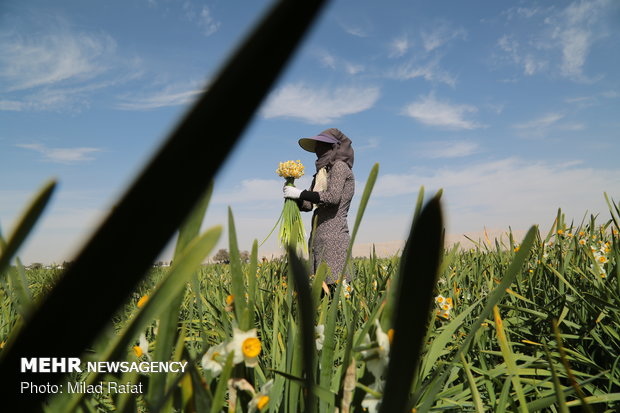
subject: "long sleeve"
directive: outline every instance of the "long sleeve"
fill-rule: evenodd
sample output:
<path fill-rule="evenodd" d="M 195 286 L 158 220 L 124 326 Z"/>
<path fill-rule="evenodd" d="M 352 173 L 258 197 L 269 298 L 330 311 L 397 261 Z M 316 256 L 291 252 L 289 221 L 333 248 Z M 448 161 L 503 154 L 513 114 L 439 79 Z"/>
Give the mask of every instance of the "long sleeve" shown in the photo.
<path fill-rule="evenodd" d="M 313 207 L 313 203 L 306 199 L 300 199 L 296 201 L 300 210 L 300 211 L 307 212 L 312 211 Z M 314 186 L 315 182 L 314 178 L 310 187 L 310 192 Z"/>

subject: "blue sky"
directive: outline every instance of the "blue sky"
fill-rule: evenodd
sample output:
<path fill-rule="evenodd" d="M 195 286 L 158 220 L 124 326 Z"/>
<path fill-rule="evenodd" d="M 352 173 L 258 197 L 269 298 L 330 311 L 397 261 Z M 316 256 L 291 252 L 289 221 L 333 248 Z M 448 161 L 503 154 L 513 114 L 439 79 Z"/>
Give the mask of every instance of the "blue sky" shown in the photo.
<path fill-rule="evenodd" d="M 264 239 L 280 213 L 282 180 L 274 173 L 279 161 L 302 159 L 309 174 L 298 182 L 301 187 L 309 186 L 315 158 L 299 147 L 296 140 L 335 126 L 353 140 L 357 189 L 350 215 L 351 226 L 367 176 L 374 162 L 380 163 L 379 177 L 358 236 L 358 243 L 399 241 L 406 236 L 420 185 L 430 194 L 443 187 L 447 232 L 454 235 L 488 229 L 525 229 L 534 224 L 549 228 L 559 207 L 579 224 L 586 213 L 601 213 L 601 223 L 609 217 L 603 193 L 620 200 L 619 132 L 620 128 L 620 4 L 612 0 L 499 2 L 495 1 L 343 1 L 330 2 L 245 133 L 242 142 L 218 174 L 213 201 L 206 216 L 206 226 L 226 223 L 226 208 L 233 207 L 242 250 L 250 248 L 253 239 Z M 235 47 L 272 3 L 265 1 L 232 2 L 221 0 L 28 1 L 6 0 L 0 6 L 0 225 L 6 235 L 33 193 L 50 177 L 59 179 L 59 187 L 40 224 L 20 254 L 25 262 L 59 262 L 70 257 L 101 220 L 200 92 L 204 90 Z M 274 236 L 261 247 L 261 255 L 279 250 Z M 204 139 L 218 139 L 205 130 Z"/>

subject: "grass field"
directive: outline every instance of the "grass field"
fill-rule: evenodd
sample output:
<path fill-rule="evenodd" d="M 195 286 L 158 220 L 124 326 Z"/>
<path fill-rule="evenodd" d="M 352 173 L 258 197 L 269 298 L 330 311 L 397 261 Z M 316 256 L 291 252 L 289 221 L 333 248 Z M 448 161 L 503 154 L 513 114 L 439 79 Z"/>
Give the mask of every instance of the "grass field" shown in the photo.
<path fill-rule="evenodd" d="M 509 232 L 502 240 L 481 239 L 475 248 L 443 250 L 437 257 L 437 266 L 426 265 L 433 260 L 426 250 L 425 223 L 430 221 L 434 198 L 424 209 L 419 201 L 411 237 L 402 257 L 351 259 L 356 276 L 352 284 L 340 283 L 334 296 L 323 296 L 320 288 L 328 269 L 323 265 L 315 275 L 307 272 L 308 265 L 293 255 L 273 260 L 259 259 L 255 242 L 249 263 L 240 261 L 231 211 L 228 226 L 231 264 L 201 264 L 221 234 L 218 226 L 199 235 L 195 224 L 193 238 L 182 231 L 172 267 L 152 269 L 82 357 L 82 361 L 187 361 L 185 373 L 74 373 L 67 380 L 87 385 L 112 382 L 141 384 L 144 393 L 62 393 L 48 399 L 45 411 L 270 412 L 507 411 L 578 411 L 616 412 L 620 407 L 620 289 L 617 209 L 610 203 L 611 218 L 599 223 L 594 216 L 580 224 L 566 223 L 560 211 L 550 233 L 541 234 L 534 226 L 522 240 L 514 240 Z M 63 274 L 61 270 L 45 269 L 25 270 L 18 260 L 2 272 L 0 294 L 0 347 L 8 348 L 13 335 Z M 371 187 L 363 200 L 353 233 L 357 231 Z M 52 341 L 72 338 L 48 337 Z"/>

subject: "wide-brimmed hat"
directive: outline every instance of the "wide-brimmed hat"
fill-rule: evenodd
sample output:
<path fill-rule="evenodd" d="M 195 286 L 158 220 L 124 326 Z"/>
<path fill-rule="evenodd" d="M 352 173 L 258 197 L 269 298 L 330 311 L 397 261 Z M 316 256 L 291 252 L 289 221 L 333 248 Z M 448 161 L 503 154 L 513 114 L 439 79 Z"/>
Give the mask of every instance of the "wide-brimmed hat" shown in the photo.
<path fill-rule="evenodd" d="M 321 134 L 307 138 L 303 138 L 299 139 L 299 145 L 305 150 L 311 152 L 315 152 L 316 145 L 317 141 L 333 144 L 340 142 L 335 138 L 326 134 Z"/>

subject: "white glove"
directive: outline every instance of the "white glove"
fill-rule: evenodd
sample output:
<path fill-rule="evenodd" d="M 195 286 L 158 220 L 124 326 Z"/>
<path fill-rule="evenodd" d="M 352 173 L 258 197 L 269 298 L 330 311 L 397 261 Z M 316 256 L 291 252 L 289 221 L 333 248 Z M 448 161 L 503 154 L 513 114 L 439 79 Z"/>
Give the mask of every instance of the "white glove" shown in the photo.
<path fill-rule="evenodd" d="M 292 186 L 284 186 L 283 190 L 284 196 L 284 198 L 295 199 L 299 199 L 302 190 Z"/>

